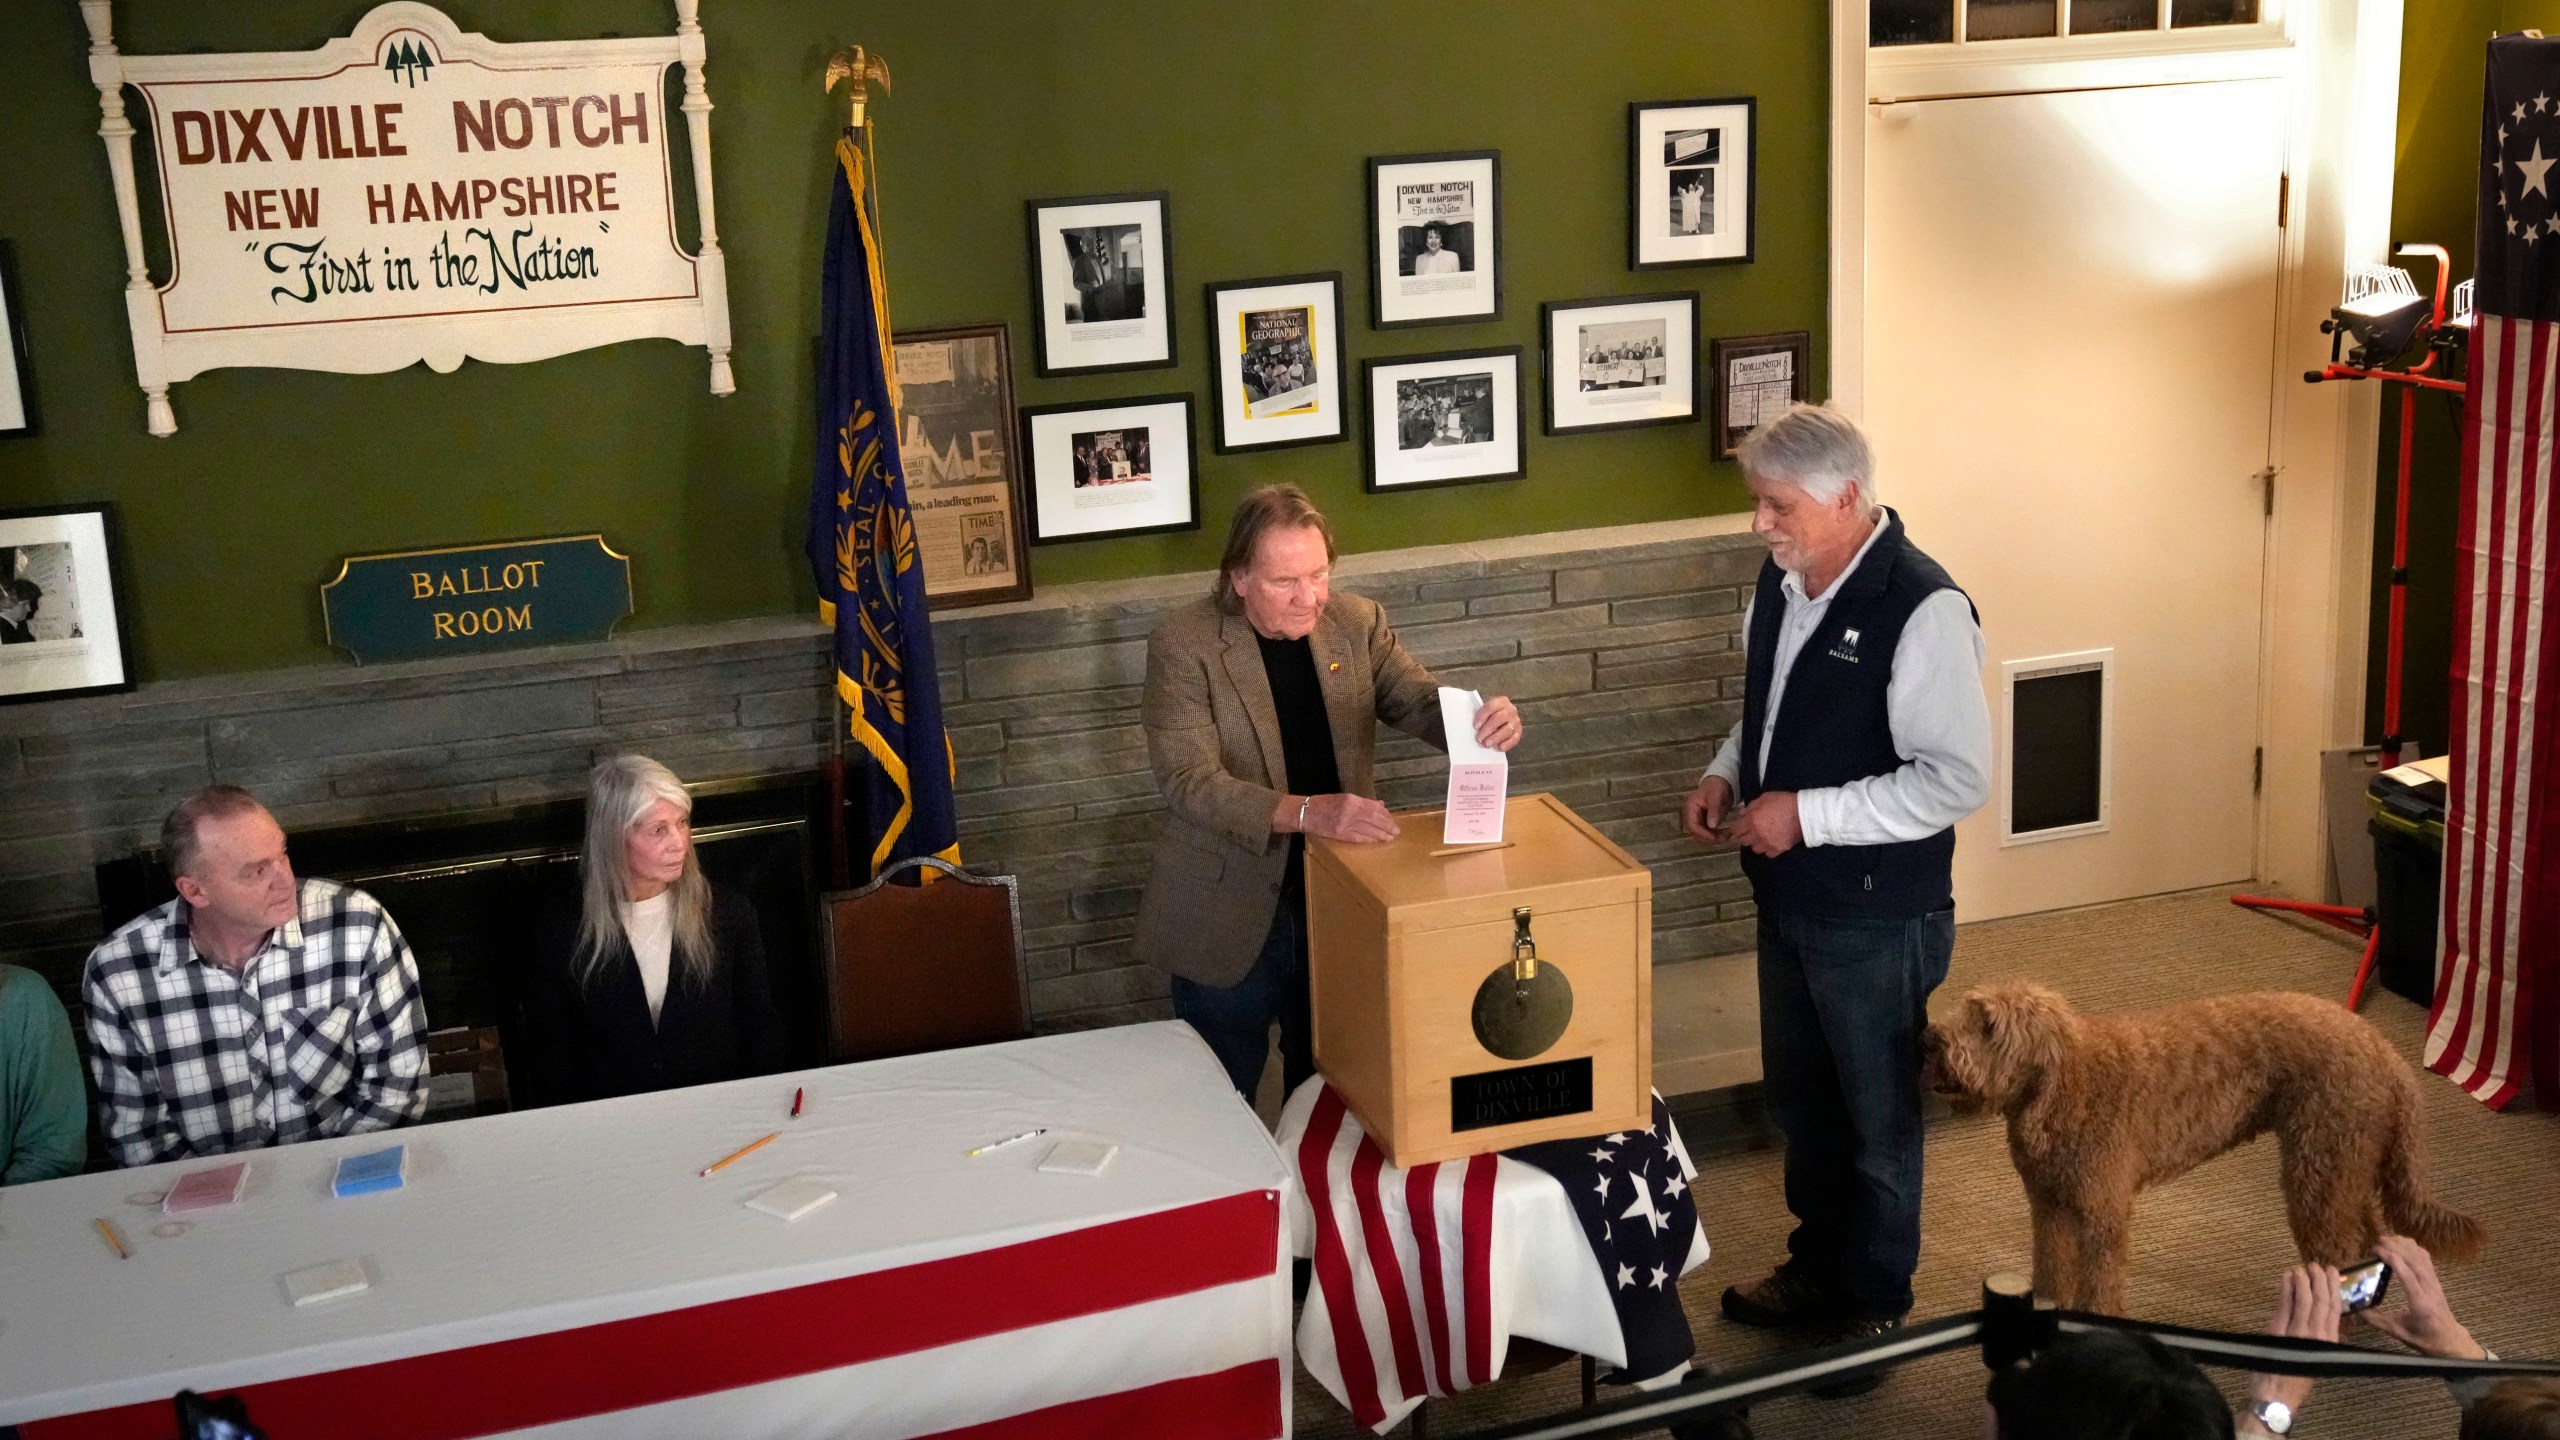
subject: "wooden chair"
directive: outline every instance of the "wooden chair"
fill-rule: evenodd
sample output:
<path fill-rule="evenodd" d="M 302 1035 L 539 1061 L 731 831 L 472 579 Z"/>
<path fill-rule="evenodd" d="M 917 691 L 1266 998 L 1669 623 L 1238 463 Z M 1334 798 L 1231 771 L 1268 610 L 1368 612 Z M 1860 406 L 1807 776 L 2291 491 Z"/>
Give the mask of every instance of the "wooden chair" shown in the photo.
<path fill-rule="evenodd" d="M 935 857 L 917 857 L 897 863 L 866 886 L 823 896 L 823 964 L 829 1057 L 834 1062 L 865 1060 L 1025 1038 L 1030 1032 L 1016 877 L 975 875 Z M 892 883 L 911 871 L 935 871 L 929 884 Z"/>

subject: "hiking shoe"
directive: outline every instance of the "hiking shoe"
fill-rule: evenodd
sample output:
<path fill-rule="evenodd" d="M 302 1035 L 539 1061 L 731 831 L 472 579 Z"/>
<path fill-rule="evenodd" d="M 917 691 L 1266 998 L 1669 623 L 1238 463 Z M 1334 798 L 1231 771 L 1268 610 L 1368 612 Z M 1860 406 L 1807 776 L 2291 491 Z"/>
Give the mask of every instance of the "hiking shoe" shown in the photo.
<path fill-rule="evenodd" d="M 1785 1327 L 1833 1322 L 1848 1318 L 1847 1305 L 1832 1289 L 1789 1265 L 1781 1265 L 1765 1278 L 1749 1284 L 1730 1286 L 1722 1293 L 1722 1313 L 1737 1322 L 1760 1327 Z"/>
<path fill-rule="evenodd" d="M 1902 1317 L 1848 1319 L 1837 1323 L 1823 1335 L 1821 1343 L 1826 1346 L 1873 1339 L 1899 1331 L 1903 1322 Z M 1807 1387 L 1807 1393 L 1822 1399 L 1841 1399 L 1866 1394 L 1881 1386 L 1888 1371 L 1880 1367 Z"/>

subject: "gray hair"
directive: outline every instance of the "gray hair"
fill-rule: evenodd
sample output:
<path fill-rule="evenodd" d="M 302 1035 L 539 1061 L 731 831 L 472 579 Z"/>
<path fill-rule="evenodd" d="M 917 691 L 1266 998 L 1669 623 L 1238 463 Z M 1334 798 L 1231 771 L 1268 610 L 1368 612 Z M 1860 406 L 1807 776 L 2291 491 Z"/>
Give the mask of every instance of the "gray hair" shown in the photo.
<path fill-rule="evenodd" d="M 582 908 L 572 965 L 582 986 L 592 986 L 628 941 L 623 914 L 631 899 L 626 837 L 651 807 L 664 800 L 689 817 L 693 802 L 678 777 L 664 765 L 638 754 L 619 754 L 599 762 L 590 775 L 582 865 Z M 697 985 L 707 982 L 715 960 L 710 930 L 711 890 L 689 845 L 684 867 L 671 889 L 672 969 Z"/>
<path fill-rule="evenodd" d="M 1851 419 L 1828 407 L 1797 403 L 1754 429 L 1735 449 L 1735 457 L 1749 476 L 1796 486 L 1818 502 L 1828 505 L 1853 488 L 1870 510 L 1879 503 L 1872 450 L 1866 436 Z"/>
<path fill-rule="evenodd" d="M 204 821 L 255 811 L 265 813 L 265 807 L 247 790 L 236 785 L 216 784 L 202 787 L 181 800 L 168 814 L 161 829 L 161 850 L 171 878 L 197 875 L 194 867 L 201 850 L 200 827 Z"/>

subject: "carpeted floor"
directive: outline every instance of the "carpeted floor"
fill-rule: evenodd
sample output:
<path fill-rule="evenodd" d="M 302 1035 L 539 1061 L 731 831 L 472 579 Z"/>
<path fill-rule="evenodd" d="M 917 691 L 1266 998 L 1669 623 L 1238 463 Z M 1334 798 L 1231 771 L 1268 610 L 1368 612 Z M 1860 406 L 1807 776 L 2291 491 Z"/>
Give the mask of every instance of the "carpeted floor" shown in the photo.
<path fill-rule="evenodd" d="M 2087 1010 L 2130 1008 L 2231 991 L 2289 988 L 2342 999 L 2358 956 L 2354 941 L 2310 923 L 2241 911 L 2215 890 L 1976 925 L 1961 930 L 1950 979 L 1936 1003 L 1951 1004 L 1970 984 L 2019 974 L 2045 980 Z M 2453 1308 L 2485 1344 L 2505 1355 L 2560 1355 L 2560 1272 L 2553 1232 L 2560 1215 L 2560 1116 L 2521 1108 L 2495 1115 L 2433 1076 L 2423 1077 L 2436 1192 L 2483 1221 L 2493 1237 L 2482 1259 L 2445 1275 Z M 2142 1318 L 2232 1329 L 2260 1329 L 2271 1308 L 2276 1274 L 2292 1259 L 2270 1143 L 2261 1141 L 2145 1195 L 2137 1212 L 2127 1311 Z M 1973 1308 L 1984 1274 L 2030 1268 L 2027 1210 L 1996 1117 L 1942 1120 L 1930 1130 L 1917 1320 Z M 1777 1152 L 1757 1151 L 1707 1161 L 1696 1190 L 1715 1256 L 1681 1287 L 1705 1358 L 1730 1365 L 1782 1350 L 1784 1339 L 1723 1320 L 1716 1299 L 1725 1285 L 1761 1274 L 1781 1255 L 1787 1228 Z M 1984 1377 L 1977 1357 L 1957 1353 L 1911 1364 L 1870 1396 L 1833 1403 L 1795 1397 L 1760 1406 L 1751 1419 L 1762 1440 L 1849 1436 L 1977 1437 Z M 2336 1380 L 2318 1387 L 2293 1433 L 2305 1439 L 2452 1437 L 2456 1412 L 2439 1385 Z M 1576 1368 L 1568 1366 L 1428 1406 L 1430 1431 L 1437 1437 L 1569 1409 L 1578 1402 Z M 2424 1010 L 2375 986 L 2363 1010 L 2413 1063 L 2420 1047 Z M 1349 1437 L 1360 1433 L 1333 1399 L 1301 1374 L 1295 1416 L 1300 1437 Z M 2350 1340 L 2392 1349 L 2376 1331 L 2351 1331 Z"/>

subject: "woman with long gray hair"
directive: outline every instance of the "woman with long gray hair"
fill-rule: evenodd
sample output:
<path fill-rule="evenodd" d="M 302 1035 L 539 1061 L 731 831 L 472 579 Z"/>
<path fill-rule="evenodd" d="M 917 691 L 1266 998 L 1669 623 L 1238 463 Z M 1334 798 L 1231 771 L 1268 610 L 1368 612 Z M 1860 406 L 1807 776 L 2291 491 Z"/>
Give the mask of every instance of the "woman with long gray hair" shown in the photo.
<path fill-rule="evenodd" d="M 714 888 L 700 870 L 690 835 L 691 798 L 672 771 L 645 756 L 624 754 L 601 761 L 590 776 L 579 895 L 549 908 L 539 927 L 529 1014 L 537 1031 L 533 1070 L 541 1103 L 564 1103 L 728 1080 L 783 1068 L 786 1045 L 774 1010 L 756 913 L 744 897 Z"/>

